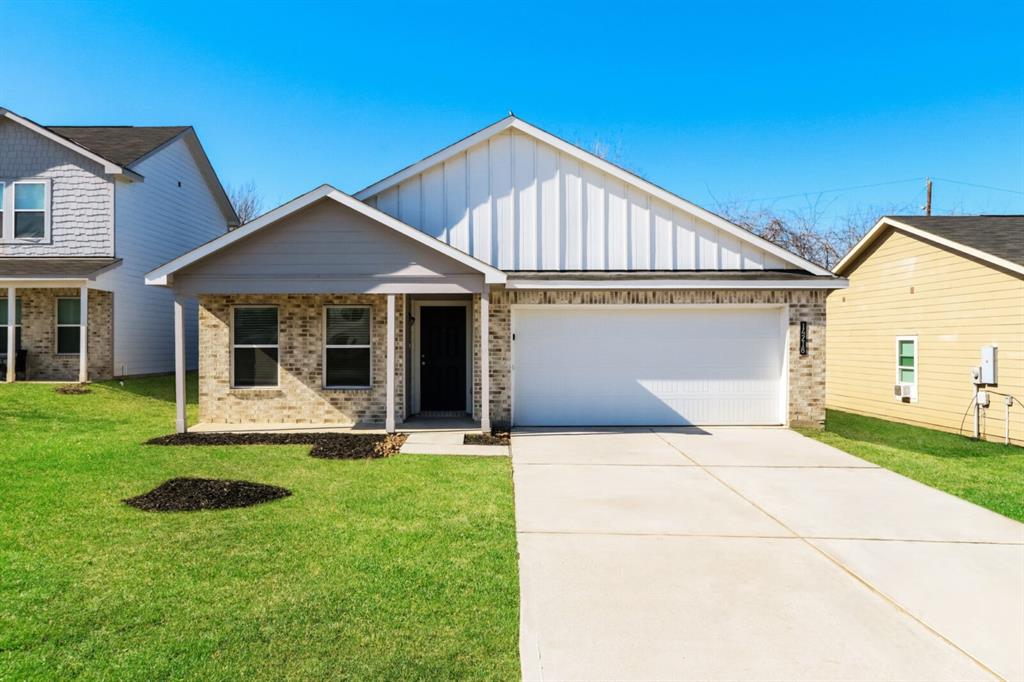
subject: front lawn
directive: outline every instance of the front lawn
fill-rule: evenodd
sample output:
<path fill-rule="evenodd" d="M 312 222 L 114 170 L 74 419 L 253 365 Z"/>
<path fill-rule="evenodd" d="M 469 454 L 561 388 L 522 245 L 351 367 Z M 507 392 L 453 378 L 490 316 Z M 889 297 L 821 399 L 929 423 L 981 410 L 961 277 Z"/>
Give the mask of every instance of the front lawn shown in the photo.
<path fill-rule="evenodd" d="M 173 429 L 173 383 L 166 377 L 94 385 L 88 395 L 59 395 L 50 384 L 17 384 L 0 388 L 0 679 L 87 677 L 109 679 L 433 679 L 518 677 L 518 587 L 510 463 L 504 458 L 402 456 L 371 460 L 324 460 L 307 456 L 309 446 L 142 446 L 143 441 Z M 178 476 L 245 480 L 288 488 L 293 495 L 251 507 L 213 511 L 163 513 L 139 511 L 120 502 Z"/>
<path fill-rule="evenodd" d="M 798 429 L 801 433 L 918 481 L 960 497 L 1016 520 L 1024 521 L 1024 449 L 995 443 L 974 441 L 957 435 L 833 410 L 828 410 L 826 430 Z"/>

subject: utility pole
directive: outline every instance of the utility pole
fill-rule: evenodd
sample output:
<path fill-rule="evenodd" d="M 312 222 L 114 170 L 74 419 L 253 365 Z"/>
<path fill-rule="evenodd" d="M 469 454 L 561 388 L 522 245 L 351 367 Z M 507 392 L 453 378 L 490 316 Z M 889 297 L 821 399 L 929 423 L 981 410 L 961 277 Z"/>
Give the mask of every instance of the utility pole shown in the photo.
<path fill-rule="evenodd" d="M 930 178 L 926 178 L 926 197 L 925 216 L 932 216 L 932 181 Z"/>

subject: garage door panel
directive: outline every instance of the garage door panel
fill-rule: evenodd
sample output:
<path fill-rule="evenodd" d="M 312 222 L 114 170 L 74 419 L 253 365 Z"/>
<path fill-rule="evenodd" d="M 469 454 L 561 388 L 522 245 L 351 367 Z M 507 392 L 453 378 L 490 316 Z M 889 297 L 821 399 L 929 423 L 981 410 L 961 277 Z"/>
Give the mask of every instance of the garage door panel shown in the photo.
<path fill-rule="evenodd" d="M 557 307 L 525 308 L 514 311 L 514 420 L 522 425 L 780 424 L 781 381 L 784 364 L 784 338 L 779 309 L 726 309 Z"/>

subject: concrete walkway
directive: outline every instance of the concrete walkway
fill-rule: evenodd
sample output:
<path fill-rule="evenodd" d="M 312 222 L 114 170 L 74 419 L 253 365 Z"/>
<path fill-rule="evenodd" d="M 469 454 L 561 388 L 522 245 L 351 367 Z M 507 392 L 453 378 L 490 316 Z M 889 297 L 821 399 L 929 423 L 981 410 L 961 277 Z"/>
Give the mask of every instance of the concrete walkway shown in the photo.
<path fill-rule="evenodd" d="M 525 680 L 693 679 L 706 680 L 1024 680 L 1024 526 L 785 429 L 722 428 L 658 430 L 521 430 L 514 433 L 512 449 L 521 582 L 521 650 Z"/>

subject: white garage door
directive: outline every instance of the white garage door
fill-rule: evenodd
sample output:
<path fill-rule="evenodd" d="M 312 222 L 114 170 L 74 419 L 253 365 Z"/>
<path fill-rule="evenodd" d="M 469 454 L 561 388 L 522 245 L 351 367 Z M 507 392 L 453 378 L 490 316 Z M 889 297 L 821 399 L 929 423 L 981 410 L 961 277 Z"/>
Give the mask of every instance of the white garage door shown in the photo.
<path fill-rule="evenodd" d="M 513 420 L 516 425 L 671 425 L 782 424 L 785 329 L 780 308 L 712 308 L 550 306 L 513 308 Z"/>

